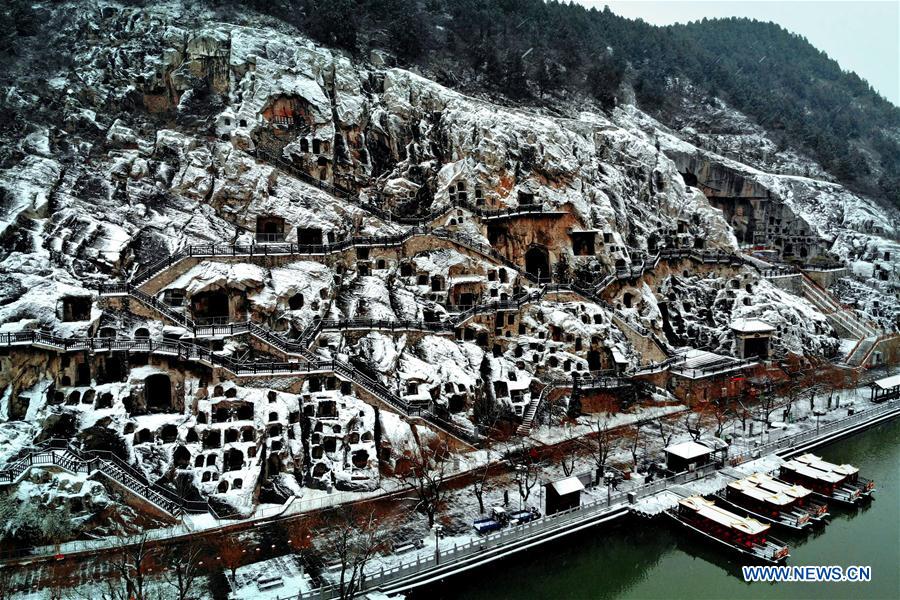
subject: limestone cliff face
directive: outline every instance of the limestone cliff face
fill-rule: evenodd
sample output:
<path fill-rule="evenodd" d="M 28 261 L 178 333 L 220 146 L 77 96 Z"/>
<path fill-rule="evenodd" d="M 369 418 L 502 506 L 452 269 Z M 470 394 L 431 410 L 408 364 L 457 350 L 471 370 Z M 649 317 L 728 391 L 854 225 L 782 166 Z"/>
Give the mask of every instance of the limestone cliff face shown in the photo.
<path fill-rule="evenodd" d="M 710 116 L 700 109 L 692 121 L 678 130 L 667 127 L 630 106 L 617 110 L 613 118 L 621 125 L 637 127 L 658 139 L 665 154 L 673 160 L 686 182 L 702 191 L 714 206 L 723 210 L 726 220 L 738 236 L 738 242 L 770 247 L 786 257 L 806 262 L 818 258 L 833 262 L 835 258 L 850 264 L 855 274 L 867 280 L 869 285 L 885 292 L 898 284 L 900 271 L 883 263 L 885 254 L 892 257 L 898 249 L 894 233 L 900 225 L 900 213 L 885 199 L 880 203 L 852 192 L 834 182 L 814 161 L 778 147 L 761 128 L 739 113 L 720 103 Z M 729 135 L 714 132 L 723 119 L 730 123 Z"/>
<path fill-rule="evenodd" d="M 779 327 L 773 351 L 834 354 L 835 333 L 815 308 L 767 285 L 738 259 L 739 244 L 768 222 L 751 211 L 774 196 L 809 237 L 822 236 L 823 224 L 807 192 L 820 184 L 790 182 L 702 152 L 631 107 L 608 114 L 574 111 L 567 117 L 498 105 L 453 91 L 406 70 L 382 68 L 321 48 L 276 21 L 246 11 L 238 22 L 177 1 L 140 8 L 74 2 L 41 4 L 41 34 L 22 43 L 20 60 L 9 67 L 15 83 L 0 100 L 6 119 L 0 129 L 0 333 L 42 330 L 66 338 L 96 336 L 190 343 L 246 365 L 284 360 L 285 352 L 239 328 L 200 335 L 134 297 L 96 298 L 98 284 L 127 279 L 172 252 L 203 243 L 207 253 L 186 257 L 147 280 L 142 291 L 180 315 L 226 327 L 250 323 L 300 342 L 318 359 L 345 361 L 404 401 L 429 406 L 464 435 L 498 413 L 512 422 L 526 415 L 544 382 L 658 361 L 684 343 L 732 352 L 731 317 L 764 317 Z M 310 487 L 362 490 L 377 487 L 383 466 L 400 469 L 418 441 L 434 436 L 427 425 L 400 420 L 373 394 L 331 374 L 230 380 L 219 371 L 180 357 L 105 352 L 31 353 L 12 349 L 0 357 L 1 437 L 19 449 L 65 414 L 73 435 L 96 426 L 114 433 L 132 459 L 155 478 L 185 477 L 201 492 L 246 513 L 260 497 L 280 497 Z M 358 238 L 403 234 L 409 238 L 388 245 L 273 257 L 264 250 L 267 241 L 318 247 Z M 845 216 L 830 250 L 862 246 L 861 261 L 883 250 L 855 214 Z M 379 321 L 378 331 L 334 326 L 305 341 L 300 336 L 316 321 Z M 539 285 L 533 281 L 565 283 L 575 278 L 591 289 L 613 277 L 597 298 Z M 471 305 L 500 302 L 506 309 L 461 317 Z M 734 258 L 692 263 L 688 251 Z M 653 263 L 660 250 L 685 252 L 676 260 Z M 730 181 L 719 194 L 708 184 L 721 175 Z M 890 226 L 875 211 L 871 228 Z M 747 198 L 747 212 L 726 201 Z M 236 251 L 255 245 L 253 256 Z"/>

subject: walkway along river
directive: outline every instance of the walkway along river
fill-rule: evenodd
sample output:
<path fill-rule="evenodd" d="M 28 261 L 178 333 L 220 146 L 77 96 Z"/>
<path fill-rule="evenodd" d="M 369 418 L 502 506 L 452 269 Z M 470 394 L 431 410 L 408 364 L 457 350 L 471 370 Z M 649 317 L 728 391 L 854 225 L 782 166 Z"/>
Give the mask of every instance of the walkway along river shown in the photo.
<path fill-rule="evenodd" d="M 813 598 L 817 600 L 832 598 L 897 599 L 900 593 L 900 441 L 900 420 L 894 420 L 814 451 L 829 461 L 858 465 L 863 475 L 876 480 L 878 488 L 874 501 L 859 509 L 832 508 L 831 522 L 823 529 L 808 535 L 780 534 L 792 548 L 788 565 L 871 565 L 873 581 L 866 583 L 744 583 L 740 573 L 740 562 L 668 525 L 666 520 L 645 521 L 634 516 L 619 520 L 615 525 L 595 527 L 435 585 L 416 590 L 410 598 L 417 599 L 583 599 L 606 598 L 667 599 Z"/>

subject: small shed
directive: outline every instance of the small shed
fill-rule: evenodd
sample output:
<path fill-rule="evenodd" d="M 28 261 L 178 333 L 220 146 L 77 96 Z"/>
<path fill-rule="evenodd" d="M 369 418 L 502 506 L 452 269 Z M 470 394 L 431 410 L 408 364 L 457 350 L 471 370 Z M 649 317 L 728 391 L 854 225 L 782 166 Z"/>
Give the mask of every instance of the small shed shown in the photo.
<path fill-rule="evenodd" d="M 900 374 L 880 379 L 871 383 L 871 401 L 877 403 L 882 402 L 900 397 Z"/>
<path fill-rule="evenodd" d="M 585 489 L 583 484 L 579 478 L 575 476 L 553 482 L 545 485 L 546 493 L 546 514 L 548 515 L 578 507 L 580 504 L 580 494 Z"/>
<path fill-rule="evenodd" d="M 692 470 L 709 463 L 712 459 L 713 450 L 707 446 L 693 441 L 690 441 L 672 445 L 665 448 L 667 470 L 674 473 Z"/>
<path fill-rule="evenodd" d="M 734 333 L 737 345 L 737 353 L 742 358 L 754 358 L 767 359 L 769 354 L 769 342 L 776 328 L 760 320 L 740 318 L 732 321 L 729 327 Z"/>

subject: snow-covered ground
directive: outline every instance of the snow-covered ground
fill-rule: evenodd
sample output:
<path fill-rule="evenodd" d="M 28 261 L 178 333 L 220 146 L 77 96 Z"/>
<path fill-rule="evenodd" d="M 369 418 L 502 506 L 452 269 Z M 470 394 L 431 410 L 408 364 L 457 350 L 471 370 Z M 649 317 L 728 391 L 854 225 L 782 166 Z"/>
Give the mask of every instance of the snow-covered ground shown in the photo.
<path fill-rule="evenodd" d="M 497 209 L 539 203 L 570 222 L 565 232 L 510 220 L 509 230 L 457 208 L 441 222 L 525 263 L 526 248 L 545 248 L 565 276 L 578 264 L 602 275 L 641 261 L 661 244 L 733 252 L 739 249 L 733 229 L 700 191 L 686 186 L 670 153 L 698 153 L 763 185 L 821 236 L 855 276 L 831 288 L 887 330 L 897 325 L 897 215 L 837 185 L 807 158 L 779 150 L 757 125 L 721 103 L 711 105 L 709 117 L 729 122 L 728 132 L 711 134 L 692 125 L 672 131 L 632 106 L 609 115 L 584 111 L 563 118 L 466 96 L 403 69 L 382 69 L 321 47 L 249 9 L 233 23 L 204 8 L 172 0 L 144 7 L 110 5 L 88 11 L 78 3 L 45 3 L 40 46 L 13 65 L 15 81 L 0 102 L 23 131 L 5 140 L 0 178 L 0 232 L 8 242 L 0 259 L 0 332 L 42 330 L 62 336 L 94 336 L 100 327 L 126 338 L 145 328 L 153 339 L 190 333 L 96 300 L 96 288 L 191 244 L 249 242 L 271 224 L 288 243 L 401 233 L 405 228 L 313 186 L 300 176 L 353 187 L 386 209 L 425 212 L 463 199 Z M 131 358 L 119 380 L 102 382 L 95 356 L 93 373 L 74 376 L 73 356 L 40 351 L 0 356 L 0 464 L 11 459 L 43 432 L 60 433 L 82 442 L 88 428 L 112 433 L 126 456 L 154 480 L 181 476 L 201 495 L 252 519 L 288 516 L 397 490 L 400 482 L 386 474 L 437 435 L 436 429 L 373 408 L 360 391 L 329 377 L 215 383 L 173 361 Z M 695 271 L 648 277 L 623 288 L 611 306 L 542 298 L 514 312 L 475 316 L 451 334 L 332 332 L 321 335 L 312 351 L 362 365 L 398 396 L 428 404 L 472 435 L 476 430 L 476 400 L 486 398 L 496 410 L 522 416 L 540 382 L 588 372 L 591 350 L 626 369 L 647 363 L 632 327 L 662 336 L 664 301 L 679 343 L 732 355 L 736 347 L 729 323 L 738 318 L 761 318 L 777 329 L 771 346 L 778 357 L 794 351 L 827 358 L 847 349 L 820 310 L 742 266 L 719 272 L 698 266 Z M 159 293 L 183 297 L 185 313 L 210 292 L 228 291 L 232 321 L 252 320 L 294 338 L 315 319 L 448 320 L 461 302 L 501 301 L 535 289 L 516 270 L 434 239 L 409 253 L 354 248 L 339 256 L 271 261 L 204 260 L 175 272 Z M 611 464 L 641 469 L 657 461 L 663 438 L 680 440 L 678 404 L 659 391 L 651 403 L 608 418 L 607 427 L 643 422 L 638 465 L 621 443 L 610 456 Z M 21 483 L 16 497 L 70 502 L 84 489 L 92 515 L 109 499 L 94 483 L 61 477 Z M 521 446 L 554 445 L 590 432 L 590 417 L 559 425 L 539 422 Z M 151 377 L 173 373 L 170 390 L 177 402 L 163 411 L 136 409 Z M 472 493 L 454 492 L 448 528 L 461 533 L 474 517 Z M 453 455 L 451 473 L 474 469 L 498 457 L 496 448 Z M 243 337 L 224 340 L 222 354 L 250 360 L 272 358 Z M 774 434 L 789 434 L 810 426 L 810 411 L 801 400 Z M 212 515 L 193 515 L 159 536 L 220 527 Z M 575 256 L 568 230 L 597 234 L 590 256 Z M 735 452 L 750 452 L 757 438 L 732 426 L 726 429 Z M 70 57 L 77 69 L 38 65 L 42 47 Z M 485 491 L 491 504 L 516 485 L 501 478 Z M 271 123 L 275 106 L 297 111 L 286 128 Z M 74 296 L 90 298 L 84 314 L 66 315 Z M 540 476 L 547 481 L 564 475 L 560 464 L 544 464 Z M 285 170 L 267 162 L 264 147 L 294 166 Z M 591 471 L 591 459 L 576 454 L 571 470 Z"/>

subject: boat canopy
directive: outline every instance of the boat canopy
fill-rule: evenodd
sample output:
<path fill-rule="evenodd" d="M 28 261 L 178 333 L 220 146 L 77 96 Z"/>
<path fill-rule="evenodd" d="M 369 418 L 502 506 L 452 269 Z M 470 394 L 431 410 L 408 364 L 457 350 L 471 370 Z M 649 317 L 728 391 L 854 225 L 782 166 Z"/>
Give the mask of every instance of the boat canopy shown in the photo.
<path fill-rule="evenodd" d="M 846 476 L 853 475 L 858 473 L 858 468 L 848 464 L 839 465 L 822 460 L 821 457 L 808 453 L 795 458 L 795 460 L 819 470 L 825 471 L 829 471 Z"/>
<path fill-rule="evenodd" d="M 768 475 L 761 473 L 756 473 L 746 479 L 756 482 L 757 487 L 773 492 L 779 492 L 787 495 L 793 498 L 803 498 L 811 494 L 813 491 L 800 485 L 790 485 L 786 483 L 778 481 Z"/>
<path fill-rule="evenodd" d="M 694 511 L 701 516 L 715 522 L 730 528 L 736 529 L 750 535 L 758 535 L 765 532 L 769 529 L 769 525 L 760 522 L 754 519 L 741 517 L 722 508 L 715 505 L 713 502 L 698 496 L 694 496 L 680 500 L 680 504 Z"/>
<path fill-rule="evenodd" d="M 727 487 L 738 490 L 747 496 L 760 501 L 779 506 L 784 506 L 793 502 L 794 498 L 782 493 L 769 491 L 758 486 L 747 479 L 730 482 Z"/>
<path fill-rule="evenodd" d="M 835 484 L 844 480 L 845 476 L 831 471 L 823 471 L 792 460 L 781 465 L 783 469 L 789 470 L 806 477 L 828 483 Z"/>

